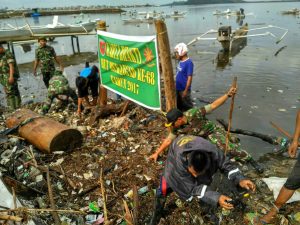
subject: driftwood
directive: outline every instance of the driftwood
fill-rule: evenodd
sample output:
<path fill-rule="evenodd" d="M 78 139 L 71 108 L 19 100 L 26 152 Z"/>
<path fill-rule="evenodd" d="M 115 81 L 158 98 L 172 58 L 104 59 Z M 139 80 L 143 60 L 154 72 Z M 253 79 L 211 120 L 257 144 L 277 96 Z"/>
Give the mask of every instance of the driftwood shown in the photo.
<path fill-rule="evenodd" d="M 278 50 L 276 52 L 274 55 L 275 56 L 277 56 L 281 51 L 287 47 L 288 46 L 284 46 L 282 47 Z"/>
<path fill-rule="evenodd" d="M 240 134 L 254 137 L 259 138 L 264 141 L 274 145 L 278 145 L 279 144 L 278 142 L 279 138 L 275 136 L 263 134 L 256 132 L 251 131 L 242 129 L 232 129 L 231 127 L 230 132 L 233 133 Z M 221 119 L 217 119 L 217 120 L 226 130 L 228 127 L 227 121 L 226 123 L 225 120 Z"/>
<path fill-rule="evenodd" d="M 0 215 L 0 220 L 8 220 L 18 222 L 22 222 L 23 220 L 24 219 L 18 216 L 4 215 Z"/>
<path fill-rule="evenodd" d="M 50 153 L 54 151 L 62 151 L 69 150 L 81 146 L 83 137 L 81 133 L 77 130 L 69 127 L 50 118 L 42 116 L 28 109 L 23 108 L 16 111 L 12 114 L 6 119 L 6 124 L 8 128 L 15 129 L 17 130 L 19 135 L 27 141 L 33 145 L 41 151 L 45 153 Z"/>
<path fill-rule="evenodd" d="M 92 125 L 100 119 L 108 116 L 111 114 L 120 114 L 122 111 L 126 103 L 121 103 L 123 104 L 113 104 L 102 106 L 98 106 L 94 107 L 93 111 L 92 112 L 90 117 L 89 124 Z"/>

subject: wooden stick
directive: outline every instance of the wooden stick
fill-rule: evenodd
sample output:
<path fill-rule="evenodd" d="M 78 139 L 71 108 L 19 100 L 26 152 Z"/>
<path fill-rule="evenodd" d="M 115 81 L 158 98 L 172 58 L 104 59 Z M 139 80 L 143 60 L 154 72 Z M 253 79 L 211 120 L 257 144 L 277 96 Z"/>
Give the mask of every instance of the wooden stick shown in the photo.
<path fill-rule="evenodd" d="M 66 175 L 61 165 L 59 165 L 61 172 L 66 183 L 68 183 L 72 188 L 73 189 L 75 190 L 77 188 L 73 181 L 68 177 Z"/>
<path fill-rule="evenodd" d="M 287 138 L 292 139 L 293 139 L 293 136 L 285 130 L 277 125 L 271 121 L 270 120 L 270 124 L 280 132 L 286 136 Z M 300 143 L 297 145 L 300 146 Z"/>
<path fill-rule="evenodd" d="M 135 184 L 133 187 L 133 202 L 134 206 L 133 211 L 133 224 L 136 225 L 138 224 L 138 209 L 139 205 L 138 192 L 137 187 Z"/>
<path fill-rule="evenodd" d="M 40 209 L 28 208 L 20 207 L 16 209 L 12 209 L 0 210 L 1 214 L 3 212 L 20 212 L 18 211 L 25 212 L 40 212 L 38 213 L 48 212 L 46 213 L 51 212 L 66 213 L 79 214 L 86 215 L 86 212 L 82 211 L 70 210 L 54 209 L 44 208 L 45 209 Z"/>
<path fill-rule="evenodd" d="M 6 136 L 10 137 L 9 138 L 12 137 L 12 138 L 16 138 L 24 141 L 26 139 L 15 135 L 10 134 Z"/>
<path fill-rule="evenodd" d="M 52 209 L 55 210 L 56 208 L 55 202 L 53 196 L 53 192 L 52 190 L 50 176 L 49 172 L 49 168 L 47 165 L 47 178 L 48 192 L 50 204 Z M 52 215 L 56 225 L 60 225 L 61 223 L 60 219 L 58 215 L 58 213 L 53 211 L 54 212 L 51 212 Z"/>
<path fill-rule="evenodd" d="M 291 136 L 293 135 L 291 135 L 286 131 L 282 128 L 277 125 L 271 121 L 270 120 L 270 124 L 280 132 L 290 139 L 294 138 Z"/>
<path fill-rule="evenodd" d="M 104 184 L 103 179 L 103 170 L 101 167 L 100 176 L 100 181 L 101 191 L 103 202 L 104 217 L 105 223 L 108 222 L 108 216 L 106 204 L 106 196 Z"/>
<path fill-rule="evenodd" d="M 4 215 L 0 215 L 0 220 L 9 220 L 17 222 L 22 222 L 23 220 L 24 219 L 18 216 Z"/>
<path fill-rule="evenodd" d="M 12 188 L 13 200 L 14 209 L 18 208 L 17 207 L 16 195 L 14 187 L 10 187 Z"/>
<path fill-rule="evenodd" d="M 124 116 L 128 108 L 128 106 L 130 102 L 130 100 L 126 100 L 126 102 L 124 106 L 121 114 L 120 113 L 120 117 Z"/>
<path fill-rule="evenodd" d="M 227 152 L 228 151 L 228 147 L 229 141 L 230 131 L 232 119 L 233 110 L 234 106 L 234 102 L 235 94 L 233 94 L 231 98 L 231 103 L 229 115 L 228 129 L 227 130 L 226 139 L 225 152 L 225 156 Z M 234 78 L 233 82 L 232 87 L 236 88 L 237 82 L 237 77 L 234 77 Z"/>
<path fill-rule="evenodd" d="M 125 214 L 124 218 L 126 222 L 126 224 L 130 225 L 134 225 L 134 224 L 131 213 L 128 206 L 126 201 L 124 200 L 123 200 L 125 212 Z"/>

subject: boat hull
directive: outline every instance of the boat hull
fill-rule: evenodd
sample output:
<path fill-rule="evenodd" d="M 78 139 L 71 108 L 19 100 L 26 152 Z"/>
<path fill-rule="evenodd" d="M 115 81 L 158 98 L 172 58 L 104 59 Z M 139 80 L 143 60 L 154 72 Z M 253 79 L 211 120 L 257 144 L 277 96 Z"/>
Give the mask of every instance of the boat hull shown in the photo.
<path fill-rule="evenodd" d="M 89 22 L 76 25 L 78 24 L 72 25 L 59 25 L 53 28 L 45 26 L 44 27 L 40 26 L 34 26 L 30 27 L 26 26 L 21 28 L 15 29 L 4 29 L 0 30 L 0 41 L 10 41 L 8 42 L 23 41 L 30 40 L 34 39 L 39 36 L 53 36 L 51 37 L 60 36 L 67 36 L 72 35 L 87 34 L 94 30 L 95 28 L 95 22 Z"/>

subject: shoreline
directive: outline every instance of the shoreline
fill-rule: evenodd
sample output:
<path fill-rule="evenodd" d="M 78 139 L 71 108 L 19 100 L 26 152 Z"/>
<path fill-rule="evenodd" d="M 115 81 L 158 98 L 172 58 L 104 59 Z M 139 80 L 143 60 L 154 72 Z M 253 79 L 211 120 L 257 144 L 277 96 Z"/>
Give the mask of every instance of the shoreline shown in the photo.
<path fill-rule="evenodd" d="M 69 8 L 59 9 L 54 8 L 45 9 L 41 9 L 37 12 L 42 16 L 61 15 L 79 14 L 82 13 L 88 14 L 105 13 L 110 13 L 115 14 L 124 12 L 126 11 L 122 9 L 117 7 L 103 8 L 104 7 L 98 8 L 81 8 L 67 7 Z M 9 10 L 0 13 L 0 19 L 2 19 L 20 16 L 29 17 L 34 13 L 31 9 L 25 9 L 23 10 L 14 10 L 16 11 Z"/>

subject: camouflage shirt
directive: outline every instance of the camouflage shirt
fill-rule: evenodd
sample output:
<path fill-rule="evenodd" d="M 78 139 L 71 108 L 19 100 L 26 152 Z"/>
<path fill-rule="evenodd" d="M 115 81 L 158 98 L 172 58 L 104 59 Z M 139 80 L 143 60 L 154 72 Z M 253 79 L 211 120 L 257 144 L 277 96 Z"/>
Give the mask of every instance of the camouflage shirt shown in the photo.
<path fill-rule="evenodd" d="M 63 95 L 67 93 L 69 89 L 69 84 L 67 79 L 63 76 L 62 72 L 58 71 L 55 71 L 54 76 L 50 79 L 49 83 L 48 92 L 48 97 L 53 97 L 57 95 Z"/>
<path fill-rule="evenodd" d="M 9 64 L 12 63 L 13 63 L 14 67 L 14 78 L 18 79 L 19 77 L 19 72 L 14 59 L 13 55 L 9 50 L 5 50 L 5 52 L 1 54 L 0 55 L 0 76 L 9 76 Z"/>
<path fill-rule="evenodd" d="M 42 73 L 47 72 L 54 72 L 55 68 L 55 64 L 54 59 L 56 56 L 56 54 L 54 48 L 50 46 L 47 45 L 43 47 L 40 46 L 37 50 L 36 48 L 35 56 L 36 60 L 39 60 L 41 64 L 41 69 Z"/>
<path fill-rule="evenodd" d="M 187 124 L 180 127 L 172 130 L 168 137 L 173 140 L 180 134 L 185 134 L 199 136 L 206 138 L 212 143 L 217 145 L 220 149 L 225 150 L 226 144 L 226 130 L 222 126 L 211 121 L 206 118 L 205 115 L 211 112 L 211 106 L 210 104 L 200 108 L 193 108 L 183 113 L 187 119 Z M 246 159 L 250 157 L 247 152 L 241 150 L 240 142 L 236 137 L 231 135 L 230 140 L 228 146 L 228 150 L 231 151 L 232 155 L 237 158 L 242 159 Z"/>
<path fill-rule="evenodd" d="M 184 116 L 185 116 L 187 120 L 186 124 L 178 128 L 174 128 L 169 136 L 171 139 L 175 139 L 179 134 L 186 134 L 198 136 L 206 137 L 213 131 L 214 127 L 214 125 L 212 121 L 205 119 L 205 115 L 211 112 L 211 106 L 210 104 L 200 108 L 193 108 L 184 112 Z"/>

